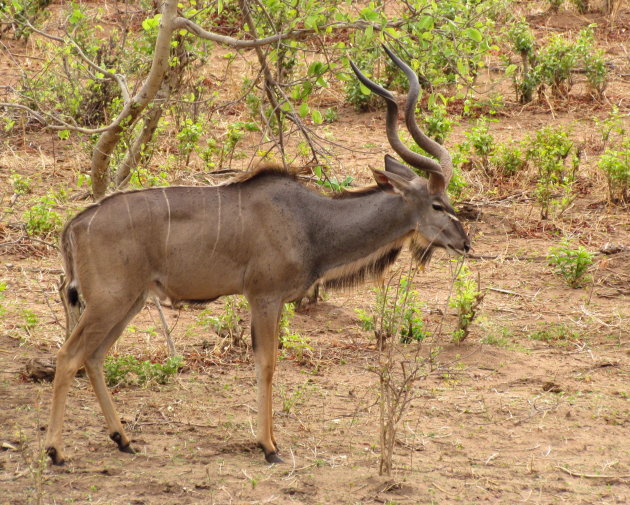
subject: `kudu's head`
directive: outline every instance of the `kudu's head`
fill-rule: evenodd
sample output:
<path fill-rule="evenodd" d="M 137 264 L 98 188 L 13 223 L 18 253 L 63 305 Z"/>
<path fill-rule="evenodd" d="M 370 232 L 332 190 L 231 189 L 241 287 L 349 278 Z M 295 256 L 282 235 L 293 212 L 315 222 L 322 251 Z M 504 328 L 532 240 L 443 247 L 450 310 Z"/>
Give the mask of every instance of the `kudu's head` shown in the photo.
<path fill-rule="evenodd" d="M 416 223 L 416 232 L 412 239 L 412 250 L 418 261 L 427 262 L 434 247 L 446 248 L 450 253 L 465 254 L 470 250 L 470 240 L 449 202 L 446 190 L 452 175 L 453 168 L 450 154 L 443 146 L 426 136 L 420 129 L 415 120 L 415 107 L 418 99 L 420 87 L 417 75 L 410 67 L 384 46 L 385 51 L 397 66 L 403 70 L 409 81 L 409 90 L 405 105 L 405 119 L 408 130 L 416 143 L 425 151 L 435 157 L 438 161 L 411 151 L 400 139 L 397 132 L 398 112 L 398 105 L 392 93 L 373 82 L 360 72 L 354 63 L 350 62 L 355 74 L 366 87 L 386 100 L 387 108 L 386 129 L 389 142 L 393 149 L 408 164 L 427 173 L 428 179 L 421 178 L 412 169 L 388 155 L 385 156 L 385 170 L 373 170 L 376 182 L 383 190 L 400 194 L 413 211 Z"/>

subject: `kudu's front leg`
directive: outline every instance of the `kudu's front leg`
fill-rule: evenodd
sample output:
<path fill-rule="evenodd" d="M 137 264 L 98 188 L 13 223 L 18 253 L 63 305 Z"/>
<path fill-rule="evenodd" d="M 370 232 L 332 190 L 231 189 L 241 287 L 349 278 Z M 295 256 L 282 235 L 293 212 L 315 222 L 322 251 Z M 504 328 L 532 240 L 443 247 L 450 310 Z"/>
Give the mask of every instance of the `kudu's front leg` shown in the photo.
<path fill-rule="evenodd" d="M 282 303 L 265 300 L 250 300 L 252 315 L 252 343 L 254 352 L 258 391 L 258 413 L 257 440 L 265 455 L 265 459 L 270 463 L 284 463 L 278 454 L 278 450 L 273 435 L 272 382 L 276 361 L 278 345 L 278 329 L 279 319 L 282 308 Z"/>

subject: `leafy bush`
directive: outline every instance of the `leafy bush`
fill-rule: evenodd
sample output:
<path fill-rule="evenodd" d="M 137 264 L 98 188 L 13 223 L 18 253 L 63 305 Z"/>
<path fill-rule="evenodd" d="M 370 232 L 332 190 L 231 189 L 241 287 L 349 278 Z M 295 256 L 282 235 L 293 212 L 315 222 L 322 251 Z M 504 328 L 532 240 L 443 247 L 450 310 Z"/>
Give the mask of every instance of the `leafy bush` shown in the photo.
<path fill-rule="evenodd" d="M 281 335 L 282 349 L 291 353 L 295 358 L 298 363 L 304 363 L 307 357 L 310 357 L 313 351 L 308 338 L 303 336 L 298 333 L 287 333 Z M 283 357 L 287 357 L 286 352 L 283 352 Z"/>
<path fill-rule="evenodd" d="M 612 203 L 630 203 L 630 196 L 629 192 L 630 182 L 630 140 L 626 140 L 623 150 L 619 151 L 608 149 L 600 158 L 598 165 L 606 176 L 608 184 L 609 198 Z"/>
<path fill-rule="evenodd" d="M 489 131 L 489 127 L 487 118 L 481 116 L 470 131 L 465 132 L 465 136 L 467 137 L 468 144 L 472 149 L 473 153 L 477 155 L 479 159 L 478 164 L 485 171 L 487 171 L 489 164 L 489 157 L 492 152 L 494 143 L 494 139 L 492 135 Z"/>
<path fill-rule="evenodd" d="M 58 203 L 53 195 L 49 193 L 38 199 L 34 205 L 33 205 L 23 213 L 22 218 L 25 222 L 25 227 L 28 234 L 45 237 L 60 230 L 63 223 L 62 216 L 53 209 Z"/>
<path fill-rule="evenodd" d="M 508 37 L 517 53 L 521 56 L 521 69 L 518 73 L 515 66 L 508 67 L 508 74 L 512 75 L 517 97 L 520 103 L 529 103 L 533 98 L 533 94 L 539 84 L 538 79 L 535 74 L 531 69 L 534 63 L 535 45 L 535 38 L 528 24 L 524 21 L 519 21 L 511 26 L 508 32 Z"/>
<path fill-rule="evenodd" d="M 283 349 L 282 358 L 288 358 L 290 353 L 298 363 L 304 363 L 312 356 L 313 349 L 310 345 L 310 340 L 306 337 L 290 329 L 291 321 L 295 314 L 295 303 L 286 303 L 283 309 L 279 325 L 279 335 L 280 347 Z"/>
<path fill-rule="evenodd" d="M 199 323 L 203 326 L 209 326 L 216 332 L 219 337 L 230 341 L 231 345 L 237 348 L 245 348 L 247 344 L 244 337 L 245 331 L 245 327 L 240 313 L 249 306 L 245 298 L 241 296 L 226 296 L 222 313 L 218 316 L 210 316 L 206 310 L 203 310 L 198 319 Z"/>
<path fill-rule="evenodd" d="M 458 320 L 457 327 L 453 333 L 453 341 L 457 343 L 461 342 L 466 339 L 470 331 L 470 327 L 476 316 L 477 310 L 486 294 L 480 290 L 479 282 L 465 264 L 462 264 L 460 269 L 454 282 L 454 295 L 449 301 L 449 306 L 456 309 Z"/>
<path fill-rule="evenodd" d="M 548 253 L 547 258 L 549 265 L 554 267 L 556 273 L 563 277 L 569 286 L 573 288 L 579 288 L 589 281 L 588 270 L 593 262 L 594 253 L 589 252 L 581 245 L 576 249 L 572 248 L 571 242 L 567 239 L 564 239 L 559 246 L 552 247 Z"/>
<path fill-rule="evenodd" d="M 498 143 L 495 147 L 490 158 L 490 165 L 494 172 L 504 177 L 511 177 L 522 171 L 526 165 L 526 160 L 522 151 L 517 146 Z"/>
<path fill-rule="evenodd" d="M 244 136 L 249 132 L 258 131 L 258 127 L 255 123 L 246 121 L 236 121 L 227 125 L 226 131 L 223 137 L 219 139 L 209 138 L 207 141 L 207 147 L 200 151 L 200 155 L 208 168 L 221 167 L 229 166 L 234 158 L 237 146 Z M 198 139 L 198 133 L 194 134 Z"/>
<path fill-rule="evenodd" d="M 443 144 L 454 125 L 455 121 L 449 117 L 446 107 L 446 103 L 442 104 L 435 104 L 430 109 L 430 115 L 425 116 L 423 120 L 426 134 L 440 144 Z"/>
<path fill-rule="evenodd" d="M 179 143 L 179 147 L 180 153 L 186 156 L 186 165 L 188 165 L 191 152 L 198 147 L 198 143 L 203 133 L 203 125 L 199 121 L 194 123 L 192 119 L 188 118 L 184 120 L 184 124 L 177 134 L 177 138 Z"/>
<path fill-rule="evenodd" d="M 142 361 L 130 355 L 115 357 L 110 355 L 105 359 L 104 368 L 106 382 L 110 387 L 124 385 L 130 385 L 143 386 L 150 383 L 167 384 L 183 365 L 183 358 L 180 356 L 168 357 L 164 363 L 154 363 L 148 360 Z"/>
<path fill-rule="evenodd" d="M 578 59 L 575 43 L 558 34 L 552 34 L 551 38 L 541 50 L 537 56 L 537 62 L 534 73 L 538 81 L 549 86 L 553 95 L 566 97 L 571 89 L 573 83 L 572 78 L 572 72 L 576 66 Z"/>
<path fill-rule="evenodd" d="M 453 157 L 453 171 L 452 176 L 447 189 L 448 192 L 455 201 L 461 198 L 463 192 L 467 186 L 467 182 L 462 175 L 461 168 L 460 169 L 462 160 L 457 157 L 457 151 Z"/>
<path fill-rule="evenodd" d="M 24 177 L 19 174 L 15 172 L 12 172 L 10 178 L 14 193 L 17 195 L 22 195 L 27 194 L 32 192 L 31 181 L 28 177 Z"/>
<path fill-rule="evenodd" d="M 113 30 L 108 39 L 103 40 L 100 32 L 102 28 L 77 4 L 73 2 L 64 7 L 64 25 L 61 30 L 72 34 L 73 43 L 60 47 L 58 43 L 46 40 L 38 41 L 41 52 L 45 61 L 46 72 L 22 74 L 19 86 L 19 94 L 21 103 L 35 110 L 53 114 L 70 123 L 79 122 L 84 126 L 96 126 L 106 122 L 120 105 L 120 91 L 113 81 L 106 79 L 104 74 L 98 71 L 88 70 L 85 62 L 77 56 L 77 46 L 84 55 L 99 66 L 121 74 L 133 70 L 138 70 L 136 61 L 133 57 L 131 49 L 122 47 L 121 40 L 125 40 L 117 30 Z M 42 2 L 21 2 L 33 4 Z M 126 64 L 130 65 L 126 68 L 121 67 Z"/>
<path fill-rule="evenodd" d="M 561 213 L 573 202 L 574 196 L 572 188 L 579 163 L 579 155 L 573 148 L 573 143 L 565 129 L 546 126 L 537 131 L 534 136 L 529 138 L 526 156 L 538 170 L 535 194 L 541 209 L 541 219 L 547 219 L 551 211 L 557 211 Z M 567 165 L 569 158 L 571 162 Z"/>
<path fill-rule="evenodd" d="M 594 118 L 595 123 L 601 135 L 601 140 L 604 147 L 606 147 L 609 143 L 614 142 L 616 138 L 624 139 L 625 137 L 626 131 L 623 124 L 623 120 L 624 114 L 620 113 L 619 108 L 614 105 L 607 117 L 601 120 Z"/>
<path fill-rule="evenodd" d="M 169 186 L 169 174 L 164 169 L 157 172 L 152 171 L 146 168 L 139 167 L 132 171 L 129 180 L 129 185 L 134 188 L 140 188 L 162 186 Z"/>
<path fill-rule="evenodd" d="M 574 41 L 559 34 L 552 34 L 548 41 L 536 53 L 533 35 L 527 24 L 521 21 L 512 26 L 508 32 L 508 37 L 514 49 L 521 57 L 521 66 L 519 70 L 515 65 L 509 65 L 505 71 L 513 78 L 517 97 L 521 103 L 527 103 L 532 100 L 534 91 L 540 92 L 547 86 L 554 97 L 567 97 L 573 85 L 573 72 L 579 66 L 583 66 L 590 88 L 602 97 L 608 82 L 608 72 L 602 50 L 594 50 L 594 24 L 582 30 Z"/>
<path fill-rule="evenodd" d="M 354 178 L 350 176 L 346 176 L 341 182 L 334 177 L 330 177 L 325 170 L 321 165 L 318 165 L 313 168 L 313 174 L 317 177 L 316 184 L 322 187 L 335 192 L 339 192 L 350 186 L 353 182 Z"/>
<path fill-rule="evenodd" d="M 407 62 L 418 75 L 422 89 L 435 94 L 449 85 L 466 86 L 474 82 L 489 52 L 498 49 L 495 43 L 498 34 L 495 29 L 495 19 L 505 12 L 505 2 L 501 0 L 479 0 L 475 2 L 464 0 L 446 0 L 439 2 L 415 1 L 406 3 L 408 8 L 403 14 L 404 23 L 397 28 L 390 28 L 386 31 L 394 42 L 394 50 L 403 55 L 411 55 Z M 372 25 L 351 35 L 352 47 L 348 55 L 367 75 L 383 82 L 391 89 L 405 89 L 407 85 L 403 75 L 378 48 L 378 34 Z M 364 87 L 350 79 L 346 91 L 346 100 L 361 109 L 371 108 L 375 103 Z M 382 8 L 371 3 L 359 13 L 366 22 L 383 24 L 387 22 Z"/>
<path fill-rule="evenodd" d="M 409 343 L 423 340 L 428 334 L 424 326 L 421 304 L 418 299 L 417 291 L 412 289 L 412 279 L 402 276 L 395 285 L 384 285 L 375 289 L 376 297 L 375 305 L 369 314 L 357 308 L 356 312 L 359 317 L 362 328 L 367 331 L 373 331 L 379 345 L 383 345 L 390 338 L 398 336 L 401 343 Z"/>
<path fill-rule="evenodd" d="M 358 111 L 368 111 L 373 109 L 379 104 L 381 99 L 377 95 L 370 92 L 371 91 L 356 79 L 350 79 L 346 82 L 345 93 L 346 101 L 352 105 Z M 374 80 L 372 73 L 367 69 L 373 67 L 378 55 L 372 51 L 362 51 L 361 56 L 354 61 L 358 68 L 367 76 Z"/>
<path fill-rule="evenodd" d="M 46 8 L 53 0 L 10 0 L 12 1 L 0 2 L 0 7 L 2 7 L 2 19 L 4 22 L 5 15 L 7 20 L 12 20 L 6 23 L 14 29 L 14 40 L 22 39 L 27 40 L 32 32 L 32 30 L 29 25 L 36 25 L 49 14 Z"/>

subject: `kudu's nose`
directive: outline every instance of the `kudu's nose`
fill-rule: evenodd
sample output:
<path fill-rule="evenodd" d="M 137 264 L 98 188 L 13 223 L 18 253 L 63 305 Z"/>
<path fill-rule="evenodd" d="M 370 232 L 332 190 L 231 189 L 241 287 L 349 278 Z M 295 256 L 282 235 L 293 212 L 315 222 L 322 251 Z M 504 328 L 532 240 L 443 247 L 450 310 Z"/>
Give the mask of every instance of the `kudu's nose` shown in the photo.
<path fill-rule="evenodd" d="M 464 245 L 464 252 L 467 253 L 470 251 L 471 247 L 470 248 L 470 243 L 468 242 L 467 241 Z"/>

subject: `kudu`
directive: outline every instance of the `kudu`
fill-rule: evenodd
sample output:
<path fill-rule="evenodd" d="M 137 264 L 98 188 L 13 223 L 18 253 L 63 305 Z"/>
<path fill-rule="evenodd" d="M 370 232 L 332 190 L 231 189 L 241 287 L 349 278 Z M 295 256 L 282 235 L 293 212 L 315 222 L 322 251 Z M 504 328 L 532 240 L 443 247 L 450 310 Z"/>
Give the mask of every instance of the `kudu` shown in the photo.
<path fill-rule="evenodd" d="M 243 294 L 251 305 L 251 333 L 258 389 L 257 439 L 269 463 L 281 462 L 272 428 L 272 382 L 278 346 L 278 325 L 284 303 L 299 299 L 316 281 L 332 287 L 355 285 L 367 277 L 377 275 L 395 260 L 404 244 L 409 243 L 414 257 L 425 263 L 436 246 L 462 255 L 469 250 L 469 239 L 444 194 L 452 172 L 451 158 L 445 148 L 426 137 L 415 123 L 414 112 L 419 90 L 417 75 L 388 50 L 390 57 L 408 76 L 410 88 L 405 108 L 406 125 L 417 143 L 440 162 L 414 153 L 401 142 L 397 132 L 398 106 L 392 94 L 366 78 L 353 64 L 353 70 L 366 86 L 387 100 L 386 132 L 391 146 L 407 163 L 428 173 L 428 183 L 405 165 L 386 155 L 385 170 L 373 170 L 377 185 L 332 198 L 306 188 L 288 173 L 278 170 L 259 170 L 221 186 L 156 188 L 113 194 L 81 212 L 66 225 L 61 240 L 69 304 L 76 307 L 81 295 L 86 307 L 73 331 L 57 354 L 51 413 L 45 445 L 54 464 L 63 464 L 61 434 L 67 393 L 76 371 L 84 365 L 105 417 L 110 436 L 122 452 L 133 452 L 106 386 L 102 365 L 106 354 L 133 316 L 142 308 L 149 292 L 176 303 L 209 301 L 224 295 Z"/>

